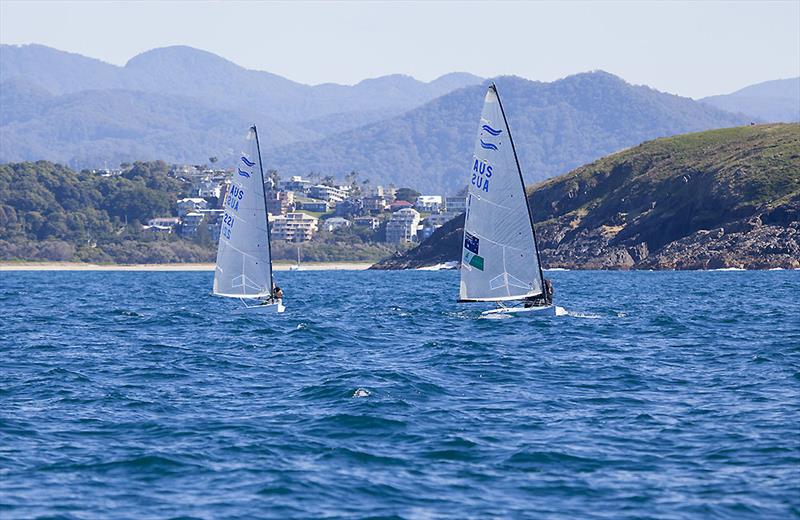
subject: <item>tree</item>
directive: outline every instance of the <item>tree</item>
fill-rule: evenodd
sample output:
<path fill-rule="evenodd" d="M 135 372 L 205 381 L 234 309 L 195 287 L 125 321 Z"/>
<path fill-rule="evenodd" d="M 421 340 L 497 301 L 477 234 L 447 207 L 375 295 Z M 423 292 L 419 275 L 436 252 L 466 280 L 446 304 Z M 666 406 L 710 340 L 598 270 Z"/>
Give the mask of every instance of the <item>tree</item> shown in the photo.
<path fill-rule="evenodd" d="M 212 156 L 210 157 L 209 158 L 209 162 L 213 164 L 212 165 L 217 163 L 218 162 L 218 158 L 216 156 Z"/>
<path fill-rule="evenodd" d="M 411 188 L 403 187 L 398 189 L 395 196 L 396 200 L 401 200 L 413 203 L 417 200 L 415 199 L 420 196 L 420 192 L 417 191 Z"/>
<path fill-rule="evenodd" d="M 323 177 L 321 182 L 323 185 L 330 186 L 334 186 L 335 184 L 335 179 L 334 177 L 330 175 L 325 175 L 327 176 Z"/>

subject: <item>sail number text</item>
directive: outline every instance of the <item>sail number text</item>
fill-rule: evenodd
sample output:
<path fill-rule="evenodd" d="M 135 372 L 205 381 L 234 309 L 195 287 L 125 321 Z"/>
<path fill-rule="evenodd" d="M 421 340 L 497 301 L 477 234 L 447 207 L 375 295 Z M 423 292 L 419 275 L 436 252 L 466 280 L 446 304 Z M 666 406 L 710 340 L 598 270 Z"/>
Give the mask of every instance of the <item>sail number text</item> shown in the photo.
<path fill-rule="evenodd" d="M 240 202 L 243 198 L 244 194 L 244 190 L 235 185 L 231 185 L 231 189 L 226 198 L 226 205 L 236 211 L 238 211 Z"/>
<path fill-rule="evenodd" d="M 492 175 L 492 166 L 485 161 L 476 158 L 474 162 L 471 183 L 475 187 L 488 193 L 489 191 L 489 180 Z"/>

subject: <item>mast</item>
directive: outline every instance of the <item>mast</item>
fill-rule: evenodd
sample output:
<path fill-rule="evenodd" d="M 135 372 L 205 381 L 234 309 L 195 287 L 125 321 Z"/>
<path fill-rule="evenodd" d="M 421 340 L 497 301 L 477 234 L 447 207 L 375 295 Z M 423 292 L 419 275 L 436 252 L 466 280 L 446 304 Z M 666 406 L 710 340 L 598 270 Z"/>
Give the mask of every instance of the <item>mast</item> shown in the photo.
<path fill-rule="evenodd" d="M 516 165 L 528 214 L 529 222 L 533 236 L 534 247 L 536 252 L 538 268 L 541 282 L 542 294 L 545 294 L 545 285 L 542 267 L 533 219 L 529 203 L 528 202 L 524 178 L 522 174 L 520 165 L 511 132 L 498 91 L 493 81 L 489 87 L 495 92 L 508 135 Z"/>
<path fill-rule="evenodd" d="M 255 124 L 251 127 L 254 132 L 259 162 L 259 168 L 261 180 L 261 185 L 264 198 L 264 211 L 266 223 L 267 237 L 267 243 L 269 258 L 269 264 L 268 266 L 270 283 L 269 290 L 271 295 L 273 291 L 274 285 L 272 266 L 271 239 L 269 220 L 269 213 L 267 209 L 267 201 L 262 159 L 256 125 Z"/>

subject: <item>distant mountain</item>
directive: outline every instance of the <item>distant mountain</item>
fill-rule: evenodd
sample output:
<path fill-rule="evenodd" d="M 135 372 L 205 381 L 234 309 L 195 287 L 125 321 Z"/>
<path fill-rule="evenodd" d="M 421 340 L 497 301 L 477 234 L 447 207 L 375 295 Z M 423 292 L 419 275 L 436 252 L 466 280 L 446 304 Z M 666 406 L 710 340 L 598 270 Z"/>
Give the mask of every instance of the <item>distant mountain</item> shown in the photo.
<path fill-rule="evenodd" d="M 330 84 L 311 86 L 298 83 L 268 72 L 249 70 L 212 53 L 184 46 L 177 46 L 154 49 L 135 56 L 122 68 L 97 60 L 39 45 L 12 46 L 3 44 L 0 48 L 0 82 L 23 79 L 41 87 L 54 95 L 59 95 L 91 90 L 121 89 L 190 97 L 216 108 L 231 108 L 253 112 L 281 121 L 303 121 L 337 113 L 379 110 L 405 110 L 415 107 L 460 87 L 479 83 L 482 79 L 466 73 L 449 74 L 428 83 L 403 75 L 394 75 L 365 80 L 353 86 Z"/>
<path fill-rule="evenodd" d="M 749 117 L 728 113 L 690 99 L 662 93 L 644 86 L 634 86 L 613 75 L 601 71 L 575 75 L 550 83 L 534 82 L 515 77 L 501 77 L 496 80 L 504 104 L 526 179 L 531 182 L 545 179 L 607 154 L 653 138 L 706 129 L 734 126 L 749 122 Z M 285 175 L 305 174 L 312 171 L 339 176 L 352 170 L 381 183 L 401 183 L 434 193 L 455 193 L 466 184 L 465 165 L 469 162 L 481 107 L 486 88 L 484 84 L 459 89 L 418 108 L 390 119 L 311 142 L 280 147 L 267 155 L 265 161 Z"/>
<path fill-rule="evenodd" d="M 734 267 L 761 268 L 800 268 L 800 124 L 776 124 L 731 128 L 658 139 L 606 157 L 531 188 L 528 196 L 544 266 L 580 269 L 702 269 Z M 387 259 L 375 267 L 387 269 L 415 268 L 459 259 L 462 249 L 463 215 L 445 224 L 420 246 L 399 257 Z"/>
<path fill-rule="evenodd" d="M 699 101 L 730 112 L 742 113 L 764 122 L 793 122 L 800 121 L 800 77 L 794 78 L 769 81 L 749 86 L 730 94 L 713 96 L 704 98 Z"/>
<path fill-rule="evenodd" d="M 137 158 L 159 157 L 169 161 L 201 162 L 211 155 L 225 157 L 234 153 L 248 124 L 259 122 L 267 147 L 317 139 L 399 114 L 458 88 L 480 83 L 483 79 L 464 73 L 449 74 L 426 84 L 407 76 L 395 75 L 365 80 L 353 86 L 326 84 L 315 86 L 304 85 L 270 73 L 245 69 L 212 53 L 181 46 L 150 50 L 131 59 L 124 67 L 38 45 L 0 45 L 0 133 L 0 161 L 48 159 L 66 162 L 75 167 L 115 164 L 131 158 L 131 153 L 142 153 Z M 112 133 L 104 134 L 109 119 L 115 120 Z"/>

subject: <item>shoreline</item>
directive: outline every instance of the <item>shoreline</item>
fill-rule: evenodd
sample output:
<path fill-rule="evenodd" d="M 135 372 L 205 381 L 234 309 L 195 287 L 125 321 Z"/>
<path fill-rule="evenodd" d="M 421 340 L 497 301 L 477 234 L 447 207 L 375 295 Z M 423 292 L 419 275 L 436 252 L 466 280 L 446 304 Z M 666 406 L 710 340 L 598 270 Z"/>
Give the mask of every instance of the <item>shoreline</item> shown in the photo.
<path fill-rule="evenodd" d="M 204 271 L 214 271 L 215 263 L 184 263 L 162 264 L 97 264 L 77 262 L 0 262 L 0 271 L 153 271 L 157 272 Z M 367 270 L 373 263 L 369 262 L 309 262 L 301 264 L 300 271 L 347 270 Z M 272 266 L 274 271 L 288 271 L 296 264 L 288 262 L 276 263 Z"/>

